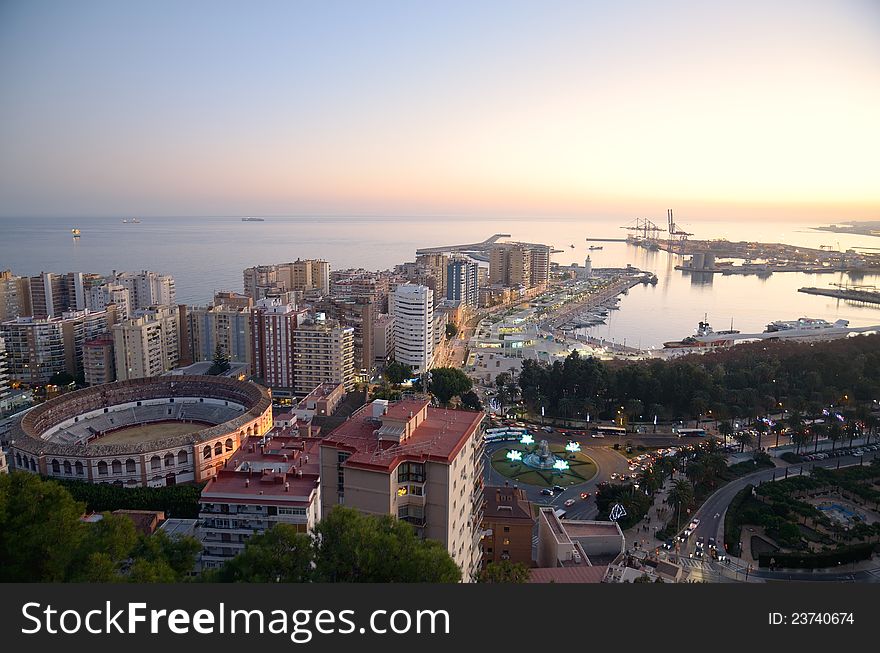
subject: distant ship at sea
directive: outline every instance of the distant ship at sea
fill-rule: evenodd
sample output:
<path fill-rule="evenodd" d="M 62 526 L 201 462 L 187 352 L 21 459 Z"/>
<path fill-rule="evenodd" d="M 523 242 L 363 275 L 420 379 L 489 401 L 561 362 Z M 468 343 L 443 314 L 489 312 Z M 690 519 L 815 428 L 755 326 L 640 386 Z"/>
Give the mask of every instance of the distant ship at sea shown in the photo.
<path fill-rule="evenodd" d="M 74 238 L 79 238 L 81 233 L 80 229 L 76 227 L 75 227 L 71 229 L 71 232 Z"/>
<path fill-rule="evenodd" d="M 126 218 L 121 221 L 125 224 L 139 224 L 140 220 L 136 217 L 132 217 L 131 219 Z"/>
<path fill-rule="evenodd" d="M 247 222 L 260 222 L 264 221 L 264 219 L 259 217 L 243 217 L 240 221 Z"/>

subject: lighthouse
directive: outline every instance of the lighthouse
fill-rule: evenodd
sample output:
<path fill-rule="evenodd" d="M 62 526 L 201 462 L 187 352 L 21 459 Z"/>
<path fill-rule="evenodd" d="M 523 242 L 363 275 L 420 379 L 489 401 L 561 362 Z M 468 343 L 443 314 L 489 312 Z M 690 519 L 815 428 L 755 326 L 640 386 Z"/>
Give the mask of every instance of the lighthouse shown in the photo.
<path fill-rule="evenodd" d="M 586 256 L 584 267 L 584 274 L 585 278 L 592 278 L 592 264 L 591 259 L 589 255 Z"/>

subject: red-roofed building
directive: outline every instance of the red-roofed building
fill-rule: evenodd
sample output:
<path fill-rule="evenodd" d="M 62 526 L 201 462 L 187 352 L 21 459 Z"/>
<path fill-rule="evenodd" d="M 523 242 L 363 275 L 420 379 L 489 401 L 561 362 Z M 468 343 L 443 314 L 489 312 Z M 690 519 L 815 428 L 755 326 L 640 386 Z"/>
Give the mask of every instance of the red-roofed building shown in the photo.
<path fill-rule="evenodd" d="M 201 540 L 203 545 L 202 564 L 204 568 L 217 567 L 242 551 L 249 537 L 266 530 L 278 523 L 290 524 L 303 532 L 311 530 L 320 519 L 319 440 L 302 436 L 295 424 L 288 427 L 275 428 L 263 437 L 249 437 L 202 491 L 200 499 Z"/>
<path fill-rule="evenodd" d="M 409 399 L 394 403 L 378 400 L 364 406 L 320 442 L 322 514 L 326 514 L 337 504 L 350 506 L 369 514 L 391 514 L 412 524 L 421 536 L 442 542 L 461 569 L 464 581 L 471 581 L 479 568 L 481 553 L 480 541 L 483 504 L 483 467 L 482 412 L 433 408 L 427 399 Z"/>

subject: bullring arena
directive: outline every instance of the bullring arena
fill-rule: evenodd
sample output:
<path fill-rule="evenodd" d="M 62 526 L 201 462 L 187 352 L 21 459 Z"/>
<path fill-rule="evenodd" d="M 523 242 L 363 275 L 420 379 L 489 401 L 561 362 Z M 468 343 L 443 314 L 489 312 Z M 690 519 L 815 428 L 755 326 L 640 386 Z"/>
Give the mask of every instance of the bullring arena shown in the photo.
<path fill-rule="evenodd" d="M 47 476 L 128 486 L 161 486 L 204 481 L 215 475 L 248 436 L 263 434 L 272 428 L 271 398 L 268 389 L 253 383 L 222 377 L 194 376 L 171 376 L 131 380 L 86 388 L 53 399 L 32 409 L 13 427 L 8 458 L 10 467 Z"/>

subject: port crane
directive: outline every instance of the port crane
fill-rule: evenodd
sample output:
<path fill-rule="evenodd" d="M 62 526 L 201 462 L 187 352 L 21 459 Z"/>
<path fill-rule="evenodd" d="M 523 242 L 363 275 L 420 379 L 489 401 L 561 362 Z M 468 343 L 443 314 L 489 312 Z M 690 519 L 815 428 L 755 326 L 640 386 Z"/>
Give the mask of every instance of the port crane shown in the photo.
<path fill-rule="evenodd" d="M 680 253 L 684 253 L 684 245 L 687 239 L 687 237 L 693 235 L 693 234 L 682 229 L 675 223 L 672 209 L 668 209 L 667 214 L 670 251 L 672 250 L 673 242 L 677 238 L 679 242 L 679 249 Z"/>
<path fill-rule="evenodd" d="M 641 237 L 645 240 L 656 240 L 659 234 L 662 230 L 659 226 L 652 221 L 646 218 L 638 218 L 630 224 L 619 228 L 642 234 Z"/>

